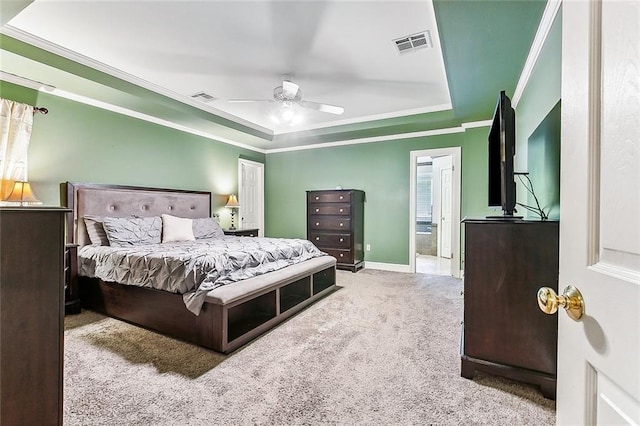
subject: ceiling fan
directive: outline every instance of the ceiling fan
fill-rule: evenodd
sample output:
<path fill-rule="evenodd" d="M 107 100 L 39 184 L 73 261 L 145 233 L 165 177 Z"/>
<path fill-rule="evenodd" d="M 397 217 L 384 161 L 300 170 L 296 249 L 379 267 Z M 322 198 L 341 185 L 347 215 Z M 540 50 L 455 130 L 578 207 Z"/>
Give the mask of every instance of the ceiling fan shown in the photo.
<path fill-rule="evenodd" d="M 301 107 L 327 113 L 339 115 L 344 112 L 344 107 L 303 100 L 302 99 L 302 93 L 299 86 L 291 81 L 289 76 L 284 76 L 283 79 L 282 85 L 278 86 L 273 89 L 273 100 L 269 99 L 229 99 L 228 102 L 268 102 L 281 103 L 285 107 L 290 107 L 296 104 Z"/>

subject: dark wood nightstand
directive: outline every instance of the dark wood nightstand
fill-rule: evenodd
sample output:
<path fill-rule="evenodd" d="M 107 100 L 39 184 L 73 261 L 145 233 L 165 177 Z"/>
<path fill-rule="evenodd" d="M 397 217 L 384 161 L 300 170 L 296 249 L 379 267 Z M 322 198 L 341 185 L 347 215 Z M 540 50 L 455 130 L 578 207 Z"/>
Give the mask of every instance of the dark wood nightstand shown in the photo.
<path fill-rule="evenodd" d="M 246 229 L 237 229 L 233 230 L 225 229 L 223 231 L 225 235 L 234 236 L 253 237 L 257 237 L 259 229 L 257 228 L 248 228 Z"/>
<path fill-rule="evenodd" d="M 78 245 L 74 244 L 65 244 L 64 269 L 65 306 L 65 314 L 77 314 L 81 312 L 80 300 L 78 295 L 77 274 L 77 251 Z"/>

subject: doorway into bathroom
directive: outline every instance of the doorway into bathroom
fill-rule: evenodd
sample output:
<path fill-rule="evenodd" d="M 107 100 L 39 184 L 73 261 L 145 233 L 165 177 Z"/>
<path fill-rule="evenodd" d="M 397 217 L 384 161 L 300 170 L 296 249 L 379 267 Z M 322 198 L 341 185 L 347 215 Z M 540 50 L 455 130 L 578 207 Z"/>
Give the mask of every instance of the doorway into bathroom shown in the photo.
<path fill-rule="evenodd" d="M 413 206 L 412 228 L 413 250 L 415 261 L 415 272 L 434 274 L 459 276 L 458 262 L 459 256 L 459 244 L 455 244 L 459 238 L 459 228 L 455 228 L 454 224 L 459 223 L 459 204 L 460 184 L 459 173 L 456 169 L 456 163 L 459 159 L 459 148 L 448 148 L 412 152 L 412 173 L 415 177 L 412 181 L 414 190 L 412 190 Z"/>

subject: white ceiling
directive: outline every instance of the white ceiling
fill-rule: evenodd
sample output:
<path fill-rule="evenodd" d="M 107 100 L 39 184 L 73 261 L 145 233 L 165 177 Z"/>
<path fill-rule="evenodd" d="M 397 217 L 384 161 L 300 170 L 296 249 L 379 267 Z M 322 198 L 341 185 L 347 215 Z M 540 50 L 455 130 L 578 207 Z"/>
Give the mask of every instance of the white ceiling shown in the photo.
<path fill-rule="evenodd" d="M 57 53 L 142 86 L 259 130 L 275 134 L 419 113 L 451 109 L 451 101 L 433 7 L 431 1 L 160 1 L 70 1 L 36 0 L 9 22 L 9 29 L 45 46 L 54 47 Z M 304 109 L 302 122 L 294 127 L 276 124 L 268 117 L 272 103 L 228 103 L 229 98 L 272 99 L 273 88 L 280 85 L 283 74 L 293 74 L 292 80 L 300 85 L 304 100 L 343 106 L 346 110 L 342 116 Z M 434 47 L 398 54 L 393 39 L 429 30 Z M 190 96 L 201 90 L 213 95 L 217 99 L 207 103 L 191 100 Z"/>

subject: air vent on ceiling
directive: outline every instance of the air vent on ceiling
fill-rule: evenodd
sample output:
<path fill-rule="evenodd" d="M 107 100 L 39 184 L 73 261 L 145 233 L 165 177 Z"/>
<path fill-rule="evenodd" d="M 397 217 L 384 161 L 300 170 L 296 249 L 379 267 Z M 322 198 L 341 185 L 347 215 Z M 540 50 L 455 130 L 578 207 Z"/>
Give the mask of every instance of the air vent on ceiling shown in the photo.
<path fill-rule="evenodd" d="M 208 102 L 212 101 L 216 99 L 215 97 L 203 91 L 196 93 L 190 96 L 194 99 L 199 100 L 203 102 Z"/>
<path fill-rule="evenodd" d="M 432 48 L 433 44 L 429 30 L 423 32 L 414 34 L 393 40 L 394 43 L 398 51 L 398 53 L 403 54 L 420 49 L 427 48 Z"/>

